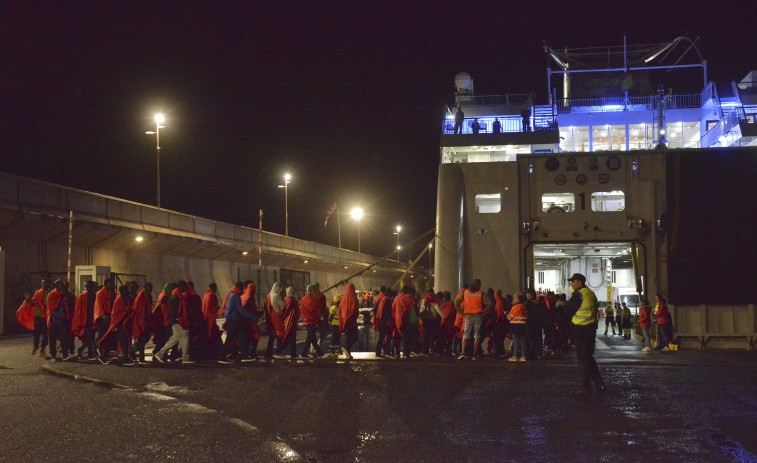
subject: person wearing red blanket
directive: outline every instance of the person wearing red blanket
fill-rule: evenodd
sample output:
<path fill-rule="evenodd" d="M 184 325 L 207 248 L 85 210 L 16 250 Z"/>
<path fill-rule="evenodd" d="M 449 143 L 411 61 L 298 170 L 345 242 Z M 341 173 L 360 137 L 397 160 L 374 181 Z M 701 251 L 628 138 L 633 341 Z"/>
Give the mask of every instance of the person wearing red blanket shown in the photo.
<path fill-rule="evenodd" d="M 421 348 L 422 352 L 421 355 L 425 355 L 438 354 L 437 342 L 439 337 L 440 323 L 443 317 L 437 302 L 436 296 L 433 292 L 429 291 L 425 295 L 420 301 L 419 306 L 419 314 L 422 326 L 422 331 L 421 335 L 422 339 Z"/>
<path fill-rule="evenodd" d="M 45 278 L 41 282 L 41 288 L 36 291 L 31 298 L 27 292 L 23 302 L 17 311 L 17 318 L 20 324 L 28 329 L 33 331 L 33 347 L 31 355 L 35 355 L 39 349 L 41 341 L 41 350 L 39 354 L 40 358 L 47 358 L 45 353 L 48 343 L 48 333 L 46 319 L 46 300 L 51 287 L 49 279 Z"/>
<path fill-rule="evenodd" d="M 217 283 L 210 283 L 202 300 L 202 316 L 204 321 L 203 330 L 207 336 L 207 341 L 211 348 L 211 357 L 218 357 L 221 351 L 221 342 L 220 331 L 216 322 L 220 308 L 217 293 Z"/>
<path fill-rule="evenodd" d="M 106 279 L 102 288 L 96 294 L 94 310 L 94 319 L 97 326 L 97 335 L 94 342 L 99 343 L 102 338 L 109 329 L 112 309 L 115 298 L 115 287 L 113 279 Z M 115 347 L 114 343 L 110 348 Z"/>
<path fill-rule="evenodd" d="M 176 283 L 168 283 L 164 285 L 163 290 L 159 295 L 155 306 L 152 310 L 151 317 L 151 329 L 153 333 L 153 340 L 154 344 L 153 355 L 161 350 L 172 334 L 171 327 L 170 316 L 172 292 L 176 287 Z"/>
<path fill-rule="evenodd" d="M 505 358 L 504 342 L 506 335 L 507 311 L 506 302 L 502 295 L 501 290 L 497 290 L 494 294 L 495 304 L 495 315 L 492 332 L 495 352 L 498 358 Z"/>
<path fill-rule="evenodd" d="M 247 361 L 249 350 L 249 324 L 257 321 L 256 317 L 245 309 L 242 305 L 241 298 L 243 291 L 244 284 L 239 280 L 231 289 L 226 297 L 225 320 L 224 328 L 227 333 L 227 343 L 230 359 L 236 362 Z M 229 363 L 224 358 L 220 363 Z"/>
<path fill-rule="evenodd" d="M 376 296 L 374 305 L 375 307 L 375 314 L 373 319 L 374 325 L 374 329 L 379 332 L 376 347 L 376 357 L 382 357 L 385 355 L 391 355 L 392 346 L 391 345 L 392 339 L 391 335 L 392 321 L 392 298 L 392 290 L 382 287 L 382 291 Z"/>
<path fill-rule="evenodd" d="M 323 354 L 317 342 L 316 336 L 317 330 L 322 318 L 322 312 L 321 301 L 317 298 L 317 294 L 314 285 L 308 285 L 307 289 L 307 293 L 302 299 L 300 303 L 300 308 L 303 320 L 306 326 L 307 336 L 302 350 L 301 357 L 305 358 L 309 357 L 311 344 L 314 349 L 316 357 L 321 357 Z"/>
<path fill-rule="evenodd" d="M 357 293 L 356 295 L 354 284 L 350 283 L 347 287 L 338 307 L 339 327 L 339 332 L 344 334 L 346 339 L 345 346 L 347 347 L 342 347 L 342 351 L 347 359 L 352 359 L 351 353 L 352 347 L 358 340 L 358 332 L 357 319 L 359 315 Z"/>
<path fill-rule="evenodd" d="M 373 316 L 373 323 L 374 331 L 379 332 L 378 320 L 376 315 L 378 308 L 378 303 L 381 298 L 383 298 L 386 292 L 386 287 L 382 286 L 381 288 L 374 297 L 373 302 L 373 307 L 371 311 L 371 315 Z"/>
<path fill-rule="evenodd" d="M 128 286 L 122 284 L 119 288 L 112 310 L 109 329 L 100 339 L 98 343 L 100 351 L 99 361 L 103 364 L 107 363 L 107 358 L 111 344 L 109 340 L 111 336 L 115 337 L 121 349 L 124 364 L 130 365 L 134 363 L 130 358 L 129 349 L 131 333 L 128 329 L 128 325 L 131 320 L 132 314 L 131 300 Z"/>
<path fill-rule="evenodd" d="M 393 352 L 396 358 L 400 358 L 400 343 L 403 344 L 405 358 L 409 357 L 411 350 L 418 335 L 417 320 L 417 316 L 414 331 L 410 322 L 415 306 L 415 300 L 410 287 L 404 286 L 401 293 L 396 296 L 393 302 L 392 308 L 393 324 L 392 328 L 393 346 Z"/>
<path fill-rule="evenodd" d="M 204 320 L 202 314 L 202 298 L 196 293 L 193 281 L 187 281 L 187 290 L 186 294 L 187 304 L 187 314 L 189 325 L 189 335 L 190 343 L 193 347 L 190 349 L 194 357 L 196 353 L 200 358 L 205 356 L 207 345 L 204 330 Z"/>
<path fill-rule="evenodd" d="M 297 356 L 296 349 L 296 334 L 298 325 L 298 321 L 300 317 L 300 307 L 299 302 L 296 297 L 296 291 L 293 286 L 289 286 L 286 291 L 285 303 L 285 307 L 282 312 L 282 316 L 284 325 L 284 335 L 282 339 L 282 346 L 281 351 L 284 352 L 288 347 L 290 350 L 290 358 L 294 360 Z"/>
<path fill-rule="evenodd" d="M 157 362 L 162 363 L 166 361 L 165 356 L 168 352 L 177 347 L 181 352 L 183 365 L 196 363 L 190 359 L 189 344 L 189 326 L 187 293 L 188 287 L 186 281 L 179 281 L 176 288 L 171 292 L 170 307 L 170 320 L 172 335 L 160 351 L 156 353 L 153 357 Z"/>
<path fill-rule="evenodd" d="M 330 329 L 328 320 L 329 318 L 330 312 L 326 297 L 320 290 L 319 283 L 315 282 L 313 285 L 315 289 L 315 296 L 319 303 L 322 315 L 322 320 L 318 327 L 319 339 L 319 344 L 323 351 L 325 350 L 328 342 L 328 338 L 330 334 Z"/>
<path fill-rule="evenodd" d="M 281 285 L 276 281 L 272 286 L 270 293 L 266 295 L 264 302 L 264 311 L 266 322 L 267 330 L 269 338 L 265 356 L 265 360 L 270 361 L 273 357 L 273 347 L 276 339 L 281 340 L 284 334 L 284 329 L 282 316 L 282 312 L 285 307 L 284 299 L 281 295 Z"/>
<path fill-rule="evenodd" d="M 440 305 L 440 310 L 442 313 L 442 318 L 440 322 L 440 338 L 439 343 L 440 345 L 439 352 L 447 355 L 451 354 L 452 341 L 455 334 L 455 321 L 457 313 L 451 300 L 451 293 L 448 291 L 444 291 L 441 304 Z"/>
<path fill-rule="evenodd" d="M 85 283 L 85 291 L 79 295 L 76 301 L 73 319 L 72 320 L 71 331 L 74 336 L 79 338 L 82 344 L 78 351 L 78 356 L 82 357 L 85 347 L 88 353 L 87 358 L 92 361 L 96 355 L 94 343 L 94 335 L 96 328 L 94 321 L 94 308 L 96 295 L 95 292 L 96 283 L 90 280 Z"/>
<path fill-rule="evenodd" d="M 64 283 L 59 279 L 54 281 L 54 289 L 48 294 L 46 304 L 46 314 L 49 337 L 50 355 L 53 360 L 58 360 L 57 355 L 57 344 L 60 343 L 61 350 L 63 357 L 67 356 L 69 344 L 68 337 L 70 330 L 70 313 L 68 309 L 65 287 Z"/>
<path fill-rule="evenodd" d="M 137 295 L 133 302 L 133 312 L 131 336 L 136 340 L 134 350 L 134 354 L 138 356 L 139 363 L 145 363 L 145 347 L 147 342 L 150 338 L 152 331 L 150 328 L 151 321 L 152 297 L 152 292 L 153 286 L 151 282 L 146 282 L 143 289 Z"/>
<path fill-rule="evenodd" d="M 247 321 L 247 333 L 250 339 L 249 355 L 253 360 L 257 360 L 257 349 L 260 337 L 260 330 L 257 323 L 261 315 L 261 312 L 255 300 L 256 288 L 254 282 L 248 281 L 244 292 L 241 296 L 241 301 L 242 307 L 253 317 Z"/>

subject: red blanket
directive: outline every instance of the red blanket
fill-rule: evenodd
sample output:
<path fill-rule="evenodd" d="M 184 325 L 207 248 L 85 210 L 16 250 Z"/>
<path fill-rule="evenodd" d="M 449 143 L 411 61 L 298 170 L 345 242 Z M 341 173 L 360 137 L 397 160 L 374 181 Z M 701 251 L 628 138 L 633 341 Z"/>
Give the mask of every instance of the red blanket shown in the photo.
<path fill-rule="evenodd" d="M 357 327 L 357 318 L 359 314 L 358 307 L 358 299 L 355 290 L 354 284 L 350 283 L 347 287 L 338 308 L 340 334 Z"/>

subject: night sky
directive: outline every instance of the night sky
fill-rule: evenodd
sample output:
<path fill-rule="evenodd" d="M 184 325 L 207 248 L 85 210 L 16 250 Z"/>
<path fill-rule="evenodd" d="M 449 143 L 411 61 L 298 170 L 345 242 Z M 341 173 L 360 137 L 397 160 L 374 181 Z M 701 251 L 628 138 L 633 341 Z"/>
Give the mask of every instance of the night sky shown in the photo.
<path fill-rule="evenodd" d="M 440 129 L 445 105 L 453 102 L 454 76 L 463 70 L 473 76 L 477 94 L 537 93 L 537 103 L 546 103 L 546 59 L 541 40 L 555 47 L 622 45 L 624 33 L 630 43 L 662 43 L 688 32 L 708 61 L 710 77 L 722 95 L 731 93 L 729 84 L 757 67 L 757 38 L 752 3 L 629 2 L 630 13 L 616 2 L 515 2 L 414 2 L 315 1 L 301 2 L 45 2 L 4 2 L 0 9 L 0 170 L 147 204 L 155 204 L 155 138 L 143 132 L 154 129 L 153 114 L 163 112 L 167 127 L 161 131 L 162 207 L 172 210 L 256 228 L 259 208 L 264 209 L 264 230 L 284 233 L 284 193 L 277 187 L 286 171 L 293 175 L 289 190 L 290 236 L 337 245 L 336 216 L 323 228 L 326 211 L 336 201 L 341 211 L 343 246 L 357 248 L 356 228 L 347 211 L 358 204 L 367 212 L 361 226 L 362 250 L 381 256 L 395 247 L 394 226 L 403 224 L 402 241 L 421 234 L 434 226 Z M 701 88 L 701 70 L 694 78 Z"/>

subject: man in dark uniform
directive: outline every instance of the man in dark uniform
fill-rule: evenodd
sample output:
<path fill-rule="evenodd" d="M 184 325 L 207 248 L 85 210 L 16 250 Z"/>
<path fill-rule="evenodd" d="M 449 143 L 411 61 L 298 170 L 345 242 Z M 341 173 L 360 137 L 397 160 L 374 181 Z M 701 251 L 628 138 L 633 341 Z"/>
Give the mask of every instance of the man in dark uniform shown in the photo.
<path fill-rule="evenodd" d="M 464 119 L 464 113 L 461 108 L 459 105 L 457 111 L 455 115 L 454 134 L 462 134 L 462 131 Z"/>
<path fill-rule="evenodd" d="M 565 304 L 566 314 L 572 317 L 573 336 L 579 368 L 582 380 L 582 388 L 575 393 L 576 396 L 587 396 L 592 394 L 591 384 L 593 381 L 597 393 L 602 393 L 606 390 L 594 357 L 596 331 L 597 329 L 598 303 L 595 293 L 585 286 L 586 279 L 584 275 L 576 273 L 568 280 L 573 290 L 572 296 Z"/>

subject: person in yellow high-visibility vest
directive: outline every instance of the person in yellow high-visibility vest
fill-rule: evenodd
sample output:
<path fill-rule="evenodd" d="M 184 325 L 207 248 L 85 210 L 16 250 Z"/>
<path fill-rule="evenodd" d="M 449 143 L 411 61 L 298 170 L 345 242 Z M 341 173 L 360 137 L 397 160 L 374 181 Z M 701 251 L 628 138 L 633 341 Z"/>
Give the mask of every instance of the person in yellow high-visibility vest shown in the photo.
<path fill-rule="evenodd" d="M 582 388 L 573 395 L 586 396 L 591 395 L 592 391 L 591 384 L 594 383 L 597 393 L 602 393 L 606 390 L 594 357 L 595 343 L 598 321 L 598 303 L 595 293 L 585 286 L 586 279 L 584 275 L 576 273 L 568 280 L 573 290 L 572 296 L 565 305 L 566 312 L 571 318 L 573 329 L 573 336 L 582 382 Z"/>

